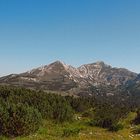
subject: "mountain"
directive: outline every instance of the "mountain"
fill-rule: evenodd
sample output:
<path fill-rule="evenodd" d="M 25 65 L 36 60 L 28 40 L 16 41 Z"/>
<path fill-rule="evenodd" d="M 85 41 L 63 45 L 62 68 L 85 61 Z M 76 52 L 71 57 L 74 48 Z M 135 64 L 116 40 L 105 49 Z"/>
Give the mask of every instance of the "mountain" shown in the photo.
<path fill-rule="evenodd" d="M 134 80 L 137 76 L 137 74 L 130 71 L 126 69 L 122 68 L 113 68 L 110 66 L 101 61 L 102 62 L 91 63 L 93 64 L 87 64 L 82 66 L 78 68 L 81 74 L 88 79 L 88 80 L 91 84 L 96 86 L 97 85 L 113 85 L 115 86 L 124 85 L 130 80 Z"/>
<path fill-rule="evenodd" d="M 11 85 L 20 86 L 36 89 L 51 90 L 68 90 L 76 86 L 76 84 L 72 78 L 71 77 L 71 68 L 74 72 L 75 69 L 75 75 L 76 73 L 76 69 L 65 64 L 59 61 L 57 61 L 53 63 L 52 64 L 40 67 L 24 73 L 18 74 L 14 74 L 0 78 L 0 83 L 5 84 Z"/>
<path fill-rule="evenodd" d="M 109 85 L 117 87 L 117 86 L 124 85 L 128 84 L 131 81 L 138 79 L 139 75 L 126 69 L 120 68 L 114 68 L 108 65 L 101 61 L 95 63 L 87 64 L 81 66 L 77 68 L 71 66 L 59 61 L 55 62 L 32 70 L 24 73 L 18 74 L 13 74 L 3 77 L 0 78 L 0 84 L 3 85 L 8 85 L 19 86 L 34 89 L 48 90 L 59 91 L 68 91 L 74 89 L 85 88 L 95 86 L 100 86 L 104 85 L 109 86 Z"/>

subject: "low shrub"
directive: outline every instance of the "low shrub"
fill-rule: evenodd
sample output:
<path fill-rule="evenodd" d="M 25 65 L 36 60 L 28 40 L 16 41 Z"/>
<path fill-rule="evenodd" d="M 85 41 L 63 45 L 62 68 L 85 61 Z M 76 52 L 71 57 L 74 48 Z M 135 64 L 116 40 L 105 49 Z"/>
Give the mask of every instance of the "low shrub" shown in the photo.
<path fill-rule="evenodd" d="M 101 119 L 97 120 L 99 119 L 95 120 L 92 121 L 94 122 L 92 122 L 94 126 L 96 126 L 104 128 L 110 128 L 113 124 L 112 119 L 108 118 L 103 118 Z"/>
<path fill-rule="evenodd" d="M 81 128 L 67 128 L 63 130 L 63 136 L 66 137 L 73 136 L 74 135 L 78 135 L 81 130 Z"/>
<path fill-rule="evenodd" d="M 0 134 L 12 137 L 16 136 L 27 135 L 36 131 L 39 127 L 41 123 L 42 118 L 40 113 L 35 109 L 26 105 L 20 104 L 14 105 L 16 104 L 7 104 L 9 103 L 1 105 L 0 106 Z"/>
<path fill-rule="evenodd" d="M 139 125 L 135 127 L 132 131 L 134 134 L 140 134 L 140 125 Z"/>
<path fill-rule="evenodd" d="M 93 118 L 94 116 L 95 111 L 92 107 L 91 109 L 87 110 L 86 111 L 82 113 L 82 117 L 86 117 Z"/>
<path fill-rule="evenodd" d="M 91 120 L 87 122 L 87 125 L 90 126 L 96 126 L 97 123 L 95 122 L 97 121 Z"/>
<path fill-rule="evenodd" d="M 90 120 L 87 124 L 90 126 L 96 126 L 103 127 L 104 125 L 104 128 L 108 128 L 109 131 L 116 132 L 123 129 L 124 128 L 122 124 L 118 123 L 119 124 L 112 124 L 111 121 L 107 120 L 99 120 L 101 121 L 94 120 Z"/>
<path fill-rule="evenodd" d="M 115 124 L 111 126 L 110 127 L 108 130 L 114 132 L 116 132 L 123 129 L 123 125 L 121 124 Z"/>
<path fill-rule="evenodd" d="M 137 114 L 137 115 L 135 119 L 133 121 L 134 124 L 139 125 L 140 123 L 140 107 L 139 110 L 138 108 L 136 112 Z"/>
<path fill-rule="evenodd" d="M 61 123 L 65 121 L 72 121 L 73 119 L 73 115 L 74 113 L 70 105 L 64 100 L 61 101 L 60 99 L 57 104 L 53 105 L 53 117 L 52 117 L 56 122 L 60 122 Z"/>

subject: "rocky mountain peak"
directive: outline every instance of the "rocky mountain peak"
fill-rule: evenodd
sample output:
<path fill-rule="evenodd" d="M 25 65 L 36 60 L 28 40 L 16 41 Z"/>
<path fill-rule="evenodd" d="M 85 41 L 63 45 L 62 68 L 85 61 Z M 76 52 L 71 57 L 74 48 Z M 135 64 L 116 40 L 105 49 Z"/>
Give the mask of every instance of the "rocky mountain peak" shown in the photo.
<path fill-rule="evenodd" d="M 106 67 L 110 67 L 111 69 L 111 66 L 102 61 L 98 61 L 89 65 L 94 65 L 96 67 L 103 67 L 101 68 Z"/>
<path fill-rule="evenodd" d="M 127 69 L 116 68 L 112 68 L 111 66 L 106 64 L 102 61 L 96 61 L 98 62 L 83 65 L 78 68 L 76 68 L 70 65 L 68 65 L 63 62 L 59 61 L 56 61 L 48 65 L 42 66 L 40 67 L 24 73 L 13 76 L 10 75 L 5 77 L 1 77 L 0 80 L 0 84 L 3 83 L 1 84 L 7 83 L 11 85 L 21 85 L 29 87 L 38 87 L 42 89 L 61 90 L 67 90 L 78 87 L 83 87 L 99 85 L 114 85 L 112 86 L 124 85 L 131 82 L 127 82 L 135 79 L 139 79 L 137 80 L 140 81 L 140 76 L 137 75 L 137 74 L 127 70 Z"/>
<path fill-rule="evenodd" d="M 92 64 L 100 65 L 104 65 L 106 64 L 102 61 L 98 61 Z"/>
<path fill-rule="evenodd" d="M 65 63 L 58 60 L 54 62 L 48 65 L 67 65 Z"/>
<path fill-rule="evenodd" d="M 59 70 L 59 68 L 67 70 L 70 66 L 66 64 L 63 62 L 60 61 L 56 61 L 52 63 L 47 66 L 48 68 L 52 67 L 50 68 L 58 68 Z"/>

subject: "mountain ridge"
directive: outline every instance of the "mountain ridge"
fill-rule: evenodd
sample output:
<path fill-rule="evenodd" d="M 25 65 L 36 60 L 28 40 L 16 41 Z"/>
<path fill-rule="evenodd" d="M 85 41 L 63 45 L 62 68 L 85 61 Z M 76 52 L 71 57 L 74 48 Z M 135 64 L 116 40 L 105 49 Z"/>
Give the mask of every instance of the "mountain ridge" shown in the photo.
<path fill-rule="evenodd" d="M 82 65 L 76 68 L 70 65 L 68 65 L 63 62 L 57 60 L 57 61 L 54 62 L 50 64 L 42 66 L 20 74 L 13 74 L 5 76 L 0 78 L 0 84 L 2 85 L 6 85 L 21 86 L 29 88 L 45 90 L 49 90 L 68 91 L 74 88 L 79 88 L 95 86 L 104 85 L 108 85 L 117 86 L 124 85 L 129 83 L 129 81 L 133 81 L 136 79 L 140 79 L 140 78 L 137 78 L 139 75 L 124 68 L 120 68 L 112 67 L 111 66 L 106 64 L 102 61 L 99 61 L 92 63 Z"/>

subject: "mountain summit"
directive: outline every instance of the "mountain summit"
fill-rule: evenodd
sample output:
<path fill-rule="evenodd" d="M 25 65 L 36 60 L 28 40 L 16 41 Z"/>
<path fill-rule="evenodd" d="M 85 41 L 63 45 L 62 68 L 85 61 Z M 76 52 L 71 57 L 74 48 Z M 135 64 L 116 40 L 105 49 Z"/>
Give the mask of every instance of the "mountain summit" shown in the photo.
<path fill-rule="evenodd" d="M 18 74 L 13 74 L 3 77 L 0 78 L 0 84 L 5 85 L 9 85 L 25 87 L 35 89 L 49 90 L 60 91 L 67 91 L 76 88 L 86 87 L 104 85 L 111 85 L 115 86 L 124 85 L 130 81 L 135 80 L 138 76 L 138 74 L 132 72 L 126 69 L 120 68 L 113 68 L 110 66 L 101 61 L 95 62 L 97 63 L 86 64 L 76 68 L 70 65 L 68 65 L 60 61 L 56 61 L 48 65 L 33 69 L 24 73 Z"/>

